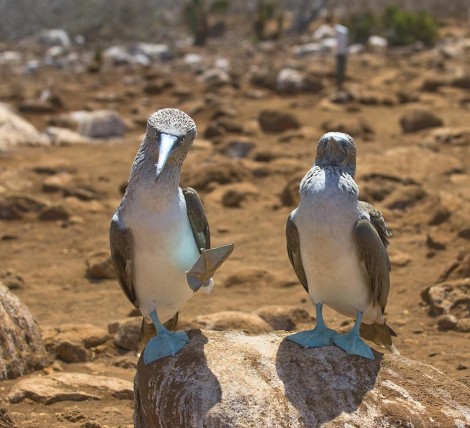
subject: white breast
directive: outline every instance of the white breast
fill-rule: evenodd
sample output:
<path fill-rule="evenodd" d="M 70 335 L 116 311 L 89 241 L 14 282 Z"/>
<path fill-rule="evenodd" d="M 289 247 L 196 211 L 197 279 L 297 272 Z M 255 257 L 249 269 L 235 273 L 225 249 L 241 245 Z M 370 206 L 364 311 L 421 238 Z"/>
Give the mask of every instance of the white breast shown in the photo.
<path fill-rule="evenodd" d="M 139 307 L 144 315 L 148 315 L 152 310 L 156 309 L 161 322 L 169 320 L 190 297 L 193 293 L 187 283 L 186 273 L 193 265 L 199 257 L 199 253 L 188 218 L 185 201 L 181 190 L 172 197 L 168 197 L 160 203 L 151 203 L 147 196 L 146 203 L 137 203 L 135 196 L 130 209 L 125 212 L 124 223 L 131 231 L 133 239 L 133 280 Z"/>
<path fill-rule="evenodd" d="M 354 318 L 357 310 L 364 311 L 364 320 L 370 321 L 375 318 L 375 311 L 372 307 L 370 288 L 367 284 L 363 273 L 353 237 L 353 228 L 355 223 L 359 218 L 359 213 L 357 207 L 357 198 L 352 198 L 342 187 L 337 185 L 338 180 L 333 180 L 323 171 L 302 193 L 301 203 L 296 211 L 294 220 L 299 232 L 301 258 L 308 282 L 309 294 L 314 303 L 324 303 L 343 314 Z"/>

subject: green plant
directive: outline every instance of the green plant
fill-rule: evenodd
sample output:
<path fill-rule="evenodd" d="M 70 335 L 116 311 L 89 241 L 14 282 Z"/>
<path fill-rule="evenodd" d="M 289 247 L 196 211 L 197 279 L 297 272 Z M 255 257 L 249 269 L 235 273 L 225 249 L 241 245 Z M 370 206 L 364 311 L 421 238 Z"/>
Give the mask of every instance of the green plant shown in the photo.
<path fill-rule="evenodd" d="M 382 19 L 382 24 L 390 44 L 397 46 L 405 45 L 420 41 L 426 45 L 432 45 L 436 42 L 438 35 L 437 24 L 430 14 L 424 12 L 414 13 L 406 11 L 396 6 L 388 6 L 385 10 Z"/>
<path fill-rule="evenodd" d="M 363 43 L 367 41 L 368 37 L 374 34 L 382 36 L 386 38 L 391 46 L 402 46 L 414 43 L 420 41 L 426 45 L 431 46 L 437 41 L 438 35 L 438 27 L 436 22 L 430 14 L 426 12 L 420 12 L 416 13 L 407 11 L 397 6 L 392 5 L 387 7 L 382 13 L 377 15 L 369 11 L 354 14 L 350 16 L 346 23 L 350 31 L 350 38 L 353 43 Z"/>
<path fill-rule="evenodd" d="M 229 4 L 228 0 L 214 0 L 208 6 L 205 0 L 190 0 L 185 5 L 183 11 L 184 22 L 193 35 L 194 41 L 194 45 L 201 46 L 205 44 L 210 31 L 209 18 L 210 14 L 224 13 L 228 8 Z"/>
<path fill-rule="evenodd" d="M 257 0 L 256 5 L 256 10 L 255 19 L 253 25 L 257 41 L 278 38 L 281 34 L 283 29 L 284 17 L 282 10 L 279 9 L 276 2 L 264 0 Z M 268 25 L 271 21 L 275 21 L 276 29 L 274 32 L 268 33 L 267 29 Z"/>

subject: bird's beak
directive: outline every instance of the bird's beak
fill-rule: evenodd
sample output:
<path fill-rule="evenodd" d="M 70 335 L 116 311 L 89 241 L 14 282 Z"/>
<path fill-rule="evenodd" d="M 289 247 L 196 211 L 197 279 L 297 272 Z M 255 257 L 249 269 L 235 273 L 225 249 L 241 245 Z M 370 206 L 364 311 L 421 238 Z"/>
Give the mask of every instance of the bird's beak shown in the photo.
<path fill-rule="evenodd" d="M 343 146 L 332 137 L 331 136 L 327 143 L 325 150 L 325 154 L 327 159 L 331 162 L 335 164 L 340 164 L 345 158 L 347 154 L 346 150 L 342 147 Z"/>
<path fill-rule="evenodd" d="M 159 133 L 156 141 L 158 148 L 158 161 L 156 165 L 156 182 L 161 174 L 168 160 L 174 151 L 180 146 L 181 138 L 176 136 L 164 133 Z"/>

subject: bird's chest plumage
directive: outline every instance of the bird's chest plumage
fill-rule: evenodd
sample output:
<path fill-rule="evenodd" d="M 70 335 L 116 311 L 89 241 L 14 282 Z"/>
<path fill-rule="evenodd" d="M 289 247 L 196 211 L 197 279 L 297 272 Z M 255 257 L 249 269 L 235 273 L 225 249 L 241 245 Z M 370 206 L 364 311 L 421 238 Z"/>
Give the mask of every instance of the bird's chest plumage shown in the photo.
<path fill-rule="evenodd" d="M 151 195 L 147 193 L 134 195 L 128 210 L 124 213 L 124 222 L 131 233 L 133 244 L 133 281 L 137 296 L 139 307 L 145 315 L 157 307 L 160 318 L 162 322 L 172 317 L 181 306 L 193 294 L 186 281 L 186 271 L 190 270 L 200 255 L 195 241 L 187 213 L 185 201 L 180 189 L 173 194 L 160 194 Z"/>
<path fill-rule="evenodd" d="M 353 235 L 354 226 L 359 217 L 359 213 L 357 205 L 357 188 L 352 178 L 342 177 L 335 172 L 319 171 L 314 178 L 303 184 L 300 203 L 295 215 L 295 223 L 299 232 L 301 257 L 308 283 L 310 296 L 315 302 L 328 304 L 338 311 L 346 315 L 354 315 L 357 309 L 364 310 L 368 303 L 370 295 L 361 267 Z"/>

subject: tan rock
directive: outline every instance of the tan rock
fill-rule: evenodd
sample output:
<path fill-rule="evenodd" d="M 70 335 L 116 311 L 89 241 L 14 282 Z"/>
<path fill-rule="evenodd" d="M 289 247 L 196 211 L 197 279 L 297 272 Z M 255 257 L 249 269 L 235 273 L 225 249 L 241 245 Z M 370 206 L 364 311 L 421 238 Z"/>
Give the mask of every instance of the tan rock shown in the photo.
<path fill-rule="evenodd" d="M 196 318 L 192 323 L 200 328 L 219 331 L 228 330 L 242 330 L 254 334 L 272 331 L 272 327 L 258 315 L 236 311 L 223 311 L 221 312 L 214 313 L 207 315 L 202 315 Z"/>
<path fill-rule="evenodd" d="M 16 296 L 0 283 L 0 380 L 11 379 L 21 376 L 34 370 L 39 370 L 47 365 L 47 357 L 39 328 L 32 316 L 29 310 Z"/>
<path fill-rule="evenodd" d="M 363 428 L 413 426 L 417 428 L 463 426 L 470 424 L 468 401 L 470 389 L 462 383 L 454 381 L 430 366 L 396 355 L 374 353 L 376 359 L 371 361 L 348 355 L 334 346 L 312 349 L 304 349 L 285 339 L 286 334 L 280 332 L 251 336 L 238 332 L 190 331 L 190 344 L 172 358 L 166 358 L 145 366 L 140 358 L 135 379 L 135 428 L 160 427 L 204 426 L 208 428 L 223 427 L 322 427 L 326 428 L 356 426 Z"/>
<path fill-rule="evenodd" d="M 48 376 L 32 376 L 21 380 L 13 386 L 6 398 L 11 403 L 18 403 L 26 399 L 45 404 L 50 404 L 65 401 L 70 401 L 99 400 L 107 396 L 111 396 L 120 399 L 133 399 L 132 383 L 120 378 L 69 372 L 67 373 L 55 373 Z"/>

